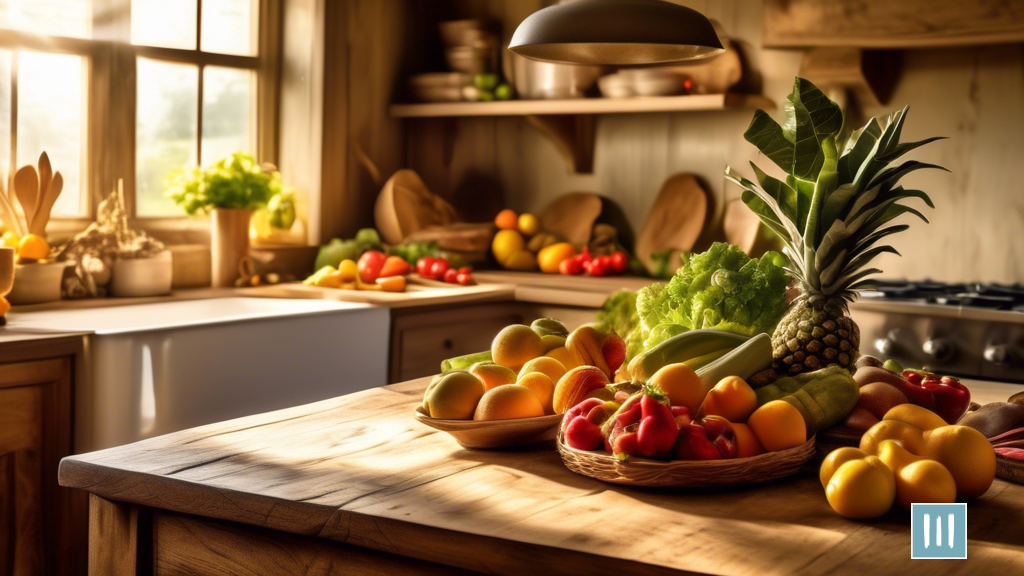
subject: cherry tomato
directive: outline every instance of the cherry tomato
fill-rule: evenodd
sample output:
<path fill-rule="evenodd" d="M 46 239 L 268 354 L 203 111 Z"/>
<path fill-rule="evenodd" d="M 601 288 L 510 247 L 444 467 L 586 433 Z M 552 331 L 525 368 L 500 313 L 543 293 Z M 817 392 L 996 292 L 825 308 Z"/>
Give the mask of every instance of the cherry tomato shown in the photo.
<path fill-rule="evenodd" d="M 583 271 L 583 264 L 581 260 L 574 258 L 571 258 L 564 260 L 560 263 L 559 268 L 560 273 L 564 275 L 580 275 Z"/>
<path fill-rule="evenodd" d="M 458 269 L 459 274 L 471 274 L 472 270 L 472 268 L 468 266 L 464 267 L 462 267 Z"/>
<path fill-rule="evenodd" d="M 448 261 L 442 258 L 437 258 L 433 263 L 430 270 L 431 277 L 435 279 L 442 279 L 444 275 L 449 269 L 449 265 Z"/>
<path fill-rule="evenodd" d="M 431 257 L 423 257 L 418 260 L 416 265 L 417 273 L 421 276 L 427 278 L 431 278 L 431 269 L 436 259 Z"/>
<path fill-rule="evenodd" d="M 629 257 L 624 251 L 617 251 L 611 255 L 611 270 L 615 273 L 619 274 L 623 273 L 627 270 L 629 263 Z"/>
<path fill-rule="evenodd" d="M 443 281 L 447 283 L 456 283 L 458 278 L 459 274 L 457 270 L 452 268 L 449 268 L 444 272 L 443 277 Z"/>
<path fill-rule="evenodd" d="M 475 283 L 471 275 L 472 274 L 460 272 L 457 276 L 456 280 L 458 284 L 465 286 L 471 285 Z"/>
<path fill-rule="evenodd" d="M 587 271 L 591 276 L 603 276 L 607 274 L 607 269 L 604 263 L 600 258 L 591 261 L 589 267 Z"/>
<path fill-rule="evenodd" d="M 383 252 L 377 251 L 366 251 L 359 259 L 357 265 L 359 275 L 362 281 L 366 283 L 375 283 L 380 276 L 380 272 L 387 258 Z"/>

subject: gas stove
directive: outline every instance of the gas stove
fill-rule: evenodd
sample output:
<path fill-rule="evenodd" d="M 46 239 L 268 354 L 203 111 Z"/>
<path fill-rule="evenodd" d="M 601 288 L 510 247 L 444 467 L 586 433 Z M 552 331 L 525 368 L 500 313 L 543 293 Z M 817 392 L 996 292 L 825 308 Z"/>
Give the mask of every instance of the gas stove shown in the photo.
<path fill-rule="evenodd" d="M 861 329 L 861 352 L 885 358 L 894 358 L 908 367 L 924 367 L 943 373 L 972 378 L 1024 382 L 1024 286 L 974 283 L 948 284 L 927 281 L 915 282 L 886 280 L 877 282 L 877 289 L 861 291 L 859 300 L 851 306 L 851 314 Z"/>

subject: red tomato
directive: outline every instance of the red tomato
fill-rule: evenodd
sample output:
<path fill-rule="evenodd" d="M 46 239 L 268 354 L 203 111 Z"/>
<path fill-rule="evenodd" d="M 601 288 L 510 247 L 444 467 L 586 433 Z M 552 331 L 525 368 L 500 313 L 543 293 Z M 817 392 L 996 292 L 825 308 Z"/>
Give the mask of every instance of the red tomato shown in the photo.
<path fill-rule="evenodd" d="M 591 261 L 588 269 L 587 270 L 588 274 L 592 276 L 604 276 L 607 272 L 607 268 L 605 264 L 600 257 Z"/>
<path fill-rule="evenodd" d="M 433 279 L 442 279 L 449 268 L 449 262 L 443 258 L 436 258 L 434 261 L 430 269 L 430 274 Z"/>
<path fill-rule="evenodd" d="M 460 272 L 457 276 L 456 280 L 458 284 L 465 286 L 471 285 L 475 283 L 470 273 L 464 273 Z"/>
<path fill-rule="evenodd" d="M 418 260 L 416 265 L 417 273 L 421 276 L 427 278 L 431 277 L 431 269 L 436 259 L 431 257 L 423 257 Z"/>
<path fill-rule="evenodd" d="M 450 268 L 444 272 L 443 277 L 443 281 L 447 283 L 456 283 L 459 273 L 456 269 Z"/>
<path fill-rule="evenodd" d="M 570 258 L 562 261 L 559 265 L 559 270 L 562 275 L 577 275 L 583 273 L 583 266 L 582 261 L 575 258 Z"/>
<path fill-rule="evenodd" d="M 471 274 L 472 270 L 472 268 L 468 266 L 464 267 L 462 267 L 458 269 L 459 274 Z"/>
<path fill-rule="evenodd" d="M 627 270 L 629 263 L 629 257 L 624 251 L 617 251 L 611 255 L 611 269 L 614 273 L 619 274 L 623 273 Z"/>
<path fill-rule="evenodd" d="M 377 251 L 367 251 L 358 259 L 357 267 L 361 280 L 366 283 L 375 283 L 380 276 L 380 272 L 387 258 L 383 252 Z"/>

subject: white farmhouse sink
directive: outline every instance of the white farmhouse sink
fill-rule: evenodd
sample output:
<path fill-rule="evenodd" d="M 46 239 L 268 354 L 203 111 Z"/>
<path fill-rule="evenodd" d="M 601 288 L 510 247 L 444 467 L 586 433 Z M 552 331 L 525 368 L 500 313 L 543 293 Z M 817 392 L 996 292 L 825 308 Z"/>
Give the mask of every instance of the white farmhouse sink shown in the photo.
<path fill-rule="evenodd" d="M 25 330 L 90 331 L 87 378 L 78 378 L 76 393 L 75 452 L 83 452 L 105 448 L 213 422 L 298 405 L 385 384 L 387 379 L 389 324 L 389 310 L 368 305 L 330 301 L 251 298 L 221 298 L 74 310 L 10 313 L 9 326 Z"/>

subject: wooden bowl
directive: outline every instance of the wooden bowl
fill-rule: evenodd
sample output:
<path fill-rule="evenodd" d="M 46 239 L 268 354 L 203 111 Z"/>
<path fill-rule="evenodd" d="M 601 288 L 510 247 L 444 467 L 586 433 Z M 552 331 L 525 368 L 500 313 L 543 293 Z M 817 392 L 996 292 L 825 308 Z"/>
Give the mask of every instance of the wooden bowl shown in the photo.
<path fill-rule="evenodd" d="M 501 448 L 539 444 L 555 439 L 563 414 L 557 414 L 538 417 L 488 421 L 454 420 L 437 419 L 429 417 L 420 406 L 415 413 L 416 420 L 428 426 L 449 433 L 463 448 L 481 449 Z"/>
<path fill-rule="evenodd" d="M 605 452 L 576 450 L 568 445 L 560 431 L 557 440 L 557 448 L 566 466 L 574 472 L 612 483 L 639 486 L 666 487 L 712 487 L 765 482 L 794 474 L 815 454 L 815 441 L 813 437 L 800 447 L 744 458 L 697 461 L 686 460 L 672 461 L 662 461 L 639 458 L 632 458 L 622 461 Z"/>

